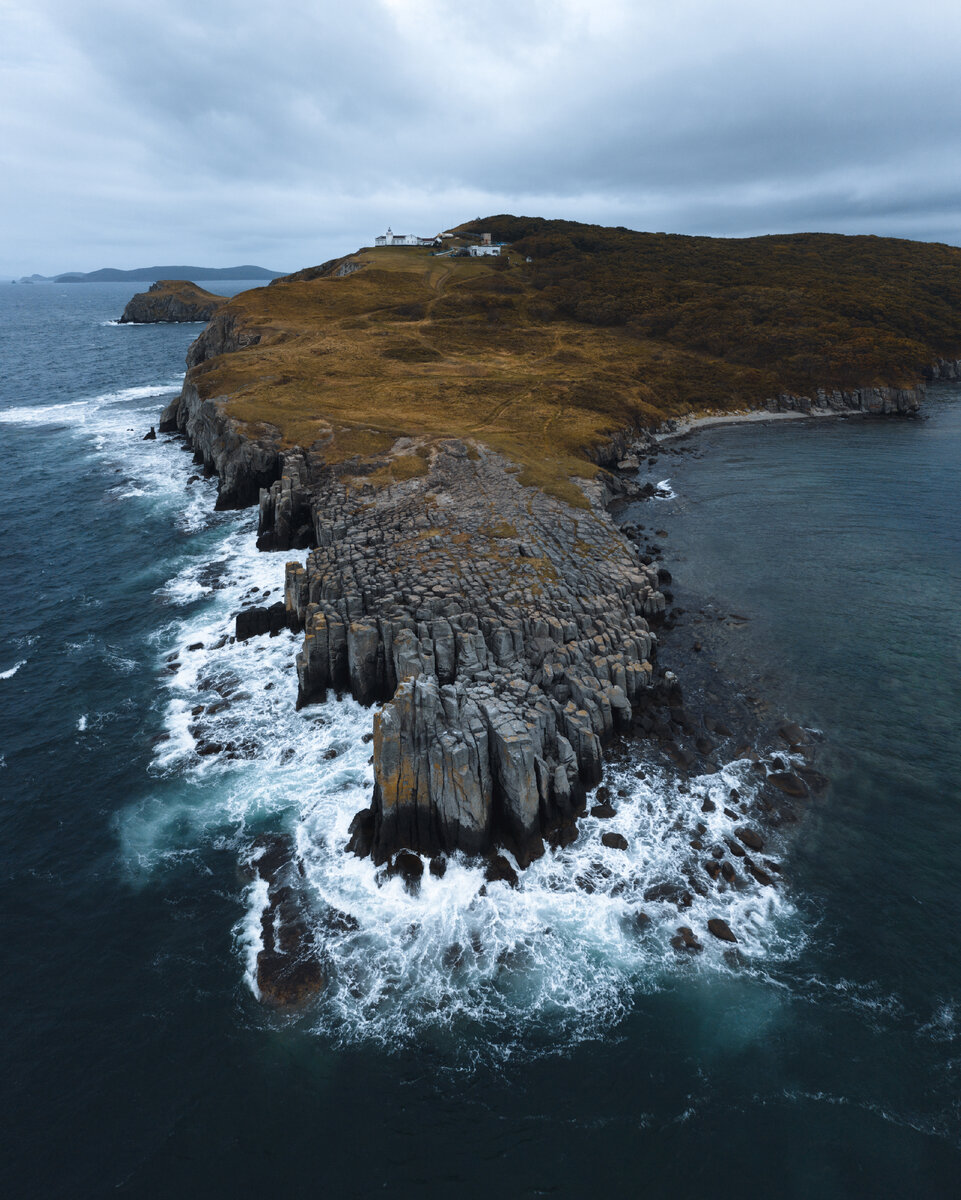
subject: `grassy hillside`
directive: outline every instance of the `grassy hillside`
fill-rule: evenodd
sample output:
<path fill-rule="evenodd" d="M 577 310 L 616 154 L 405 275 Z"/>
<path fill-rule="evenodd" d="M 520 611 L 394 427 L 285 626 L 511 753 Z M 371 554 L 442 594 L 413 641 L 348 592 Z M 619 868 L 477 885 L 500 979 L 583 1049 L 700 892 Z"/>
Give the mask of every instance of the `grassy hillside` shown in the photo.
<path fill-rule="evenodd" d="M 807 234 L 729 239 L 641 233 L 559 221 L 501 216 L 463 226 L 463 230 L 490 229 L 498 240 L 511 241 L 517 253 L 532 257 L 530 283 L 555 314 L 588 324 L 622 327 L 638 338 L 648 338 L 768 372 L 784 388 L 803 392 L 811 387 L 909 383 L 937 356 L 955 357 L 961 345 L 961 248 L 877 237 Z"/>
<path fill-rule="evenodd" d="M 194 371 L 203 395 L 229 396 L 230 411 L 244 422 L 276 425 L 284 442 L 322 450 L 328 461 L 374 470 L 382 483 L 413 467 L 377 460 L 399 437 L 457 436 L 482 440 L 520 463 L 523 479 L 575 501 L 583 499 L 568 477 L 593 474 L 592 454 L 616 431 L 692 411 L 723 411 L 752 405 L 785 390 L 809 394 L 816 386 L 912 385 L 935 357 L 961 357 L 961 249 L 888 239 L 809 235 L 733 240 L 681 237 L 504 216 L 462 226 L 464 233 L 486 229 L 513 245 L 506 260 L 433 257 L 426 248 L 374 248 L 234 297 L 223 311 L 261 334 L 260 345 L 211 360 Z M 345 261 L 360 269 L 339 275 Z"/>

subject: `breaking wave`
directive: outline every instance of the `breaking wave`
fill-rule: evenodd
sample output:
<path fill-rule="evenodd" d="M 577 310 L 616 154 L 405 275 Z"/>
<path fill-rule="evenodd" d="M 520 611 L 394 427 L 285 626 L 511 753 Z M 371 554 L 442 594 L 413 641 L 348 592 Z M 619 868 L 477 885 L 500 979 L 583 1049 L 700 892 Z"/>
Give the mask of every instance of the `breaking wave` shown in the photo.
<path fill-rule="evenodd" d="M 17 406 L 0 411 L 0 423 L 27 425 L 48 425 L 61 426 L 73 424 L 85 424 L 95 420 L 104 408 L 157 397 L 178 390 L 183 378 L 182 374 L 164 382 L 134 386 L 57 404 L 34 406 Z M 156 404 L 150 406 L 150 411 L 156 416 Z M 116 419 L 116 413 L 112 411 L 110 419 L 113 423 Z"/>

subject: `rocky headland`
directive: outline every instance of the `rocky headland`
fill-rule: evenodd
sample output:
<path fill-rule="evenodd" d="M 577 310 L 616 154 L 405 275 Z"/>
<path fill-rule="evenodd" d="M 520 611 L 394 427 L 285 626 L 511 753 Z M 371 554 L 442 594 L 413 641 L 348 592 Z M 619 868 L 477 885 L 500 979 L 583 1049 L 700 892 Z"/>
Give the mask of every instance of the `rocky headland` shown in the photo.
<path fill-rule="evenodd" d="M 238 612 L 235 635 L 240 640 L 286 628 L 304 633 L 296 664 L 301 706 L 342 691 L 377 709 L 373 743 L 374 787 L 369 806 L 355 816 L 345 850 L 372 858 L 417 886 L 427 856 L 438 874 L 452 851 L 488 857 L 488 878 L 511 880 L 550 843 L 566 845 L 603 774 L 605 754 L 626 736 L 659 739 L 680 771 L 698 771 L 732 731 L 698 722 L 685 707 L 680 681 L 658 661 L 658 630 L 667 616 L 666 575 L 638 528 L 617 528 L 610 509 L 639 494 L 637 466 L 657 448 L 653 430 L 676 428 L 686 415 L 751 410 L 914 415 L 923 399 L 923 377 L 956 377 L 960 366 L 945 337 L 930 339 L 923 368 L 902 368 L 853 387 L 824 367 L 824 386 L 801 388 L 790 371 L 778 388 L 752 368 L 755 393 L 741 391 L 745 368 L 718 362 L 717 373 L 731 392 L 692 404 L 689 354 L 564 314 L 522 252 L 498 264 L 383 250 L 365 251 L 239 297 L 219 309 L 191 350 L 182 394 L 163 412 L 160 431 L 185 435 L 203 467 L 220 478 L 219 507 L 259 506 L 258 546 L 266 552 L 308 551 L 306 559 L 286 562 L 284 602 Z M 787 725 L 782 742 L 797 759 L 760 764 L 779 798 L 800 797 L 823 782 L 805 765 L 805 732 Z M 748 813 L 732 800 L 732 853 L 760 886 L 774 886 L 773 869 L 750 857 L 764 842 L 759 827 L 776 803 Z M 678 376 L 659 408 L 645 366 L 653 379 L 672 371 Z M 734 869 L 713 858 L 706 869 L 708 886 Z M 957 318 L 951 345 L 961 346 L 961 318 Z M 730 753 L 758 754 L 731 741 Z M 679 931 L 681 953 L 694 949 Z"/>
<path fill-rule="evenodd" d="M 213 294 L 187 280 L 168 279 L 155 282 L 146 292 L 136 294 L 128 303 L 118 323 L 138 323 L 209 322 L 215 313 L 227 301 L 226 297 Z"/>

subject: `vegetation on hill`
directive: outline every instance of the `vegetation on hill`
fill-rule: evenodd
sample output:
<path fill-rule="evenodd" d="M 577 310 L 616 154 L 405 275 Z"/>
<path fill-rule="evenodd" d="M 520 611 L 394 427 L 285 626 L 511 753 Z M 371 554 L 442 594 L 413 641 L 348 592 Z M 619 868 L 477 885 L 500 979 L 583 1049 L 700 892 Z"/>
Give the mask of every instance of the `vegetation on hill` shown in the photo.
<path fill-rule="evenodd" d="M 810 395 L 819 386 L 913 385 L 935 358 L 961 356 L 961 248 L 880 238 L 802 235 L 735 240 L 653 234 L 501 215 L 461 227 L 464 234 L 488 231 L 512 247 L 502 259 L 439 258 L 424 248 L 372 248 L 238 295 L 227 304 L 219 317 L 260 335 L 260 344 L 204 362 L 192 374 L 204 396 L 228 396 L 231 415 L 254 426 L 276 426 L 284 443 L 317 448 L 330 463 L 389 482 L 385 453 L 400 436 L 478 438 L 519 463 L 523 480 L 583 503 L 569 477 L 592 475 L 597 452 L 616 432 L 692 411 L 726 411 L 756 404 L 783 391 Z"/>

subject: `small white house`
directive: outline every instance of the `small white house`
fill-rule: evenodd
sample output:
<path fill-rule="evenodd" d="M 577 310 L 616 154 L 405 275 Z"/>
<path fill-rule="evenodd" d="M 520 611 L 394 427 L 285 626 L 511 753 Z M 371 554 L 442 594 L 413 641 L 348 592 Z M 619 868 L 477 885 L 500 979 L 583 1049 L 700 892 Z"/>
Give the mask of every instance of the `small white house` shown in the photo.
<path fill-rule="evenodd" d="M 498 255 L 501 253 L 501 244 L 481 244 L 479 245 L 473 245 L 469 247 L 469 252 L 470 256 L 475 257 Z"/>
<path fill-rule="evenodd" d="M 424 238 L 409 234 L 395 234 L 389 227 L 385 235 L 376 236 L 375 246 L 421 246 L 434 244 L 438 239 L 434 238 Z"/>

